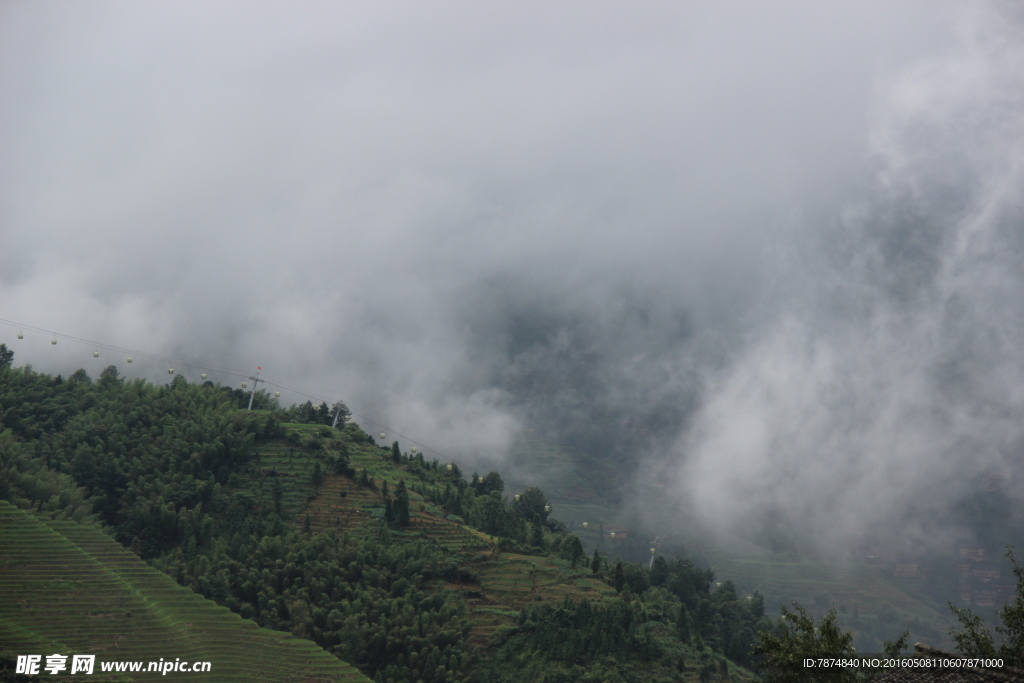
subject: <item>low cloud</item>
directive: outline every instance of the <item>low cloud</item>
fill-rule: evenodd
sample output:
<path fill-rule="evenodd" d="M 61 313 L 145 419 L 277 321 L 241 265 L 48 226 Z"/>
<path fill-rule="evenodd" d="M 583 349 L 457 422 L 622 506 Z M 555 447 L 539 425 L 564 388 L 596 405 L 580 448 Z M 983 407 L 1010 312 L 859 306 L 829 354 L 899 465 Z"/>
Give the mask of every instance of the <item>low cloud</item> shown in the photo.
<path fill-rule="evenodd" d="M 877 164 L 859 193 L 828 213 L 804 247 L 791 250 L 784 306 L 751 336 L 751 342 L 725 367 L 709 374 L 700 412 L 678 441 L 681 492 L 714 526 L 741 533 L 760 529 L 764 519 L 781 519 L 808 543 L 833 552 L 855 541 L 898 537 L 904 547 L 942 548 L 973 535 L 957 516 L 955 504 L 981 491 L 987 476 L 1013 474 L 1007 492 L 1020 507 L 1020 467 L 1024 459 L 1024 370 L 1020 342 L 1024 334 L 1024 241 L 1024 128 L 1017 113 L 1024 90 L 1021 24 L 994 26 L 992 17 L 974 16 L 962 28 L 964 41 L 954 56 L 912 64 L 881 85 L 871 135 Z"/>
<path fill-rule="evenodd" d="M 791 519 L 824 544 L 898 520 L 927 534 L 947 521 L 942 503 L 1020 451 L 1021 224 L 1021 16 L 1005 3 L 718 3 L 654 6 L 628 12 L 609 2 L 552 9 L 535 4 L 482 9 L 453 5 L 233 5 L 184 2 L 158 6 L 6 4 L 0 10 L 0 318 L 190 362 L 177 371 L 235 384 L 258 365 L 284 388 L 282 400 L 344 399 L 373 430 L 406 435 L 433 456 L 471 463 L 498 463 L 517 436 L 528 433 L 620 463 L 624 471 L 677 471 L 679 497 L 718 527 L 735 530 L 768 511 Z M 99 369 L 116 357 L 128 375 L 165 378 L 166 363 L 140 357 L 129 368 L 114 351 L 94 360 L 88 348 L 32 332 L 16 348 L 17 360 L 51 373 Z"/>

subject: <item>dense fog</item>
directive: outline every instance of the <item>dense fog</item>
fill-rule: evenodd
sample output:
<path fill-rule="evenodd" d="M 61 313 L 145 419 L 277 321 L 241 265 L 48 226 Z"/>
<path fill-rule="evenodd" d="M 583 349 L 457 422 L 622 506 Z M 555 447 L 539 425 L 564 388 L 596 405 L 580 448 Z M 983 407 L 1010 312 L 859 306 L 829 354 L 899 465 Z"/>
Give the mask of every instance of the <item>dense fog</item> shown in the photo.
<path fill-rule="evenodd" d="M 18 342 L 16 323 L 0 326 L 19 363 L 53 374 L 118 362 L 126 375 L 165 378 L 165 364 L 141 357 L 130 367 L 113 351 L 94 360 L 88 344 L 49 344 L 50 331 L 188 361 L 179 371 L 237 386 L 238 378 L 212 368 L 252 371 L 321 399 L 345 400 L 370 429 L 402 433 L 437 457 L 473 464 L 499 464 L 515 439 L 527 433 L 618 464 L 633 477 L 667 481 L 681 503 L 713 527 L 736 532 L 774 519 L 831 549 L 888 529 L 927 546 L 966 534 L 949 504 L 994 475 L 1019 476 L 1024 449 L 1024 306 L 1024 18 L 1018 5 L 995 2 L 812 3 L 783 2 L 507 4 L 166 3 L 162 4 L 9 2 L 0 7 L 0 316 L 33 328 Z M 307 398 L 285 388 L 283 402 Z"/>

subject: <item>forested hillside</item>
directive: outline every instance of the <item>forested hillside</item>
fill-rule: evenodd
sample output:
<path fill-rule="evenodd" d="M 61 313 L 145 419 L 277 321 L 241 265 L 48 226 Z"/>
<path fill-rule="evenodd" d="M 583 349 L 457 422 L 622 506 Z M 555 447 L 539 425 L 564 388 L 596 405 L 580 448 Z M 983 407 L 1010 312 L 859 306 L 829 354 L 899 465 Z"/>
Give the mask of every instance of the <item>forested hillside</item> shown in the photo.
<path fill-rule="evenodd" d="M 98 523 L 117 542 L 182 585 L 260 625 L 308 639 L 377 681 L 576 681 L 745 680 L 756 633 L 769 627 L 760 596 L 738 595 L 730 582 L 716 584 L 714 574 L 686 560 L 658 558 L 651 567 L 584 555 L 580 539 L 565 532 L 540 489 L 508 496 L 498 472 L 465 478 L 457 466 L 381 445 L 346 418 L 345 407 L 307 404 L 282 410 L 266 393 L 257 392 L 254 412 L 244 410 L 250 394 L 177 378 L 162 387 L 141 380 L 125 381 L 111 365 L 94 380 L 81 370 L 66 378 L 37 373 L 28 367 L 0 367 L 0 497 L 42 519 Z"/>

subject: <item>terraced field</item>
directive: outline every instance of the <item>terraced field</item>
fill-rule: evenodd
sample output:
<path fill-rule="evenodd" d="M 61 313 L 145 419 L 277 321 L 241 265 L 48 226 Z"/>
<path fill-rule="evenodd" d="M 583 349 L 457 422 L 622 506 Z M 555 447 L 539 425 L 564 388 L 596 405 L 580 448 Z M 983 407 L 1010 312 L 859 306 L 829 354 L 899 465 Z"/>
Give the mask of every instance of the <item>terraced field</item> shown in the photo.
<path fill-rule="evenodd" d="M 517 611 L 531 601 L 548 600 L 559 601 L 565 597 L 597 599 L 616 594 L 607 584 L 595 579 L 589 570 L 581 565 L 573 568 L 565 560 L 503 552 L 498 561 L 489 563 L 479 571 L 480 583 L 488 593 Z"/>
<path fill-rule="evenodd" d="M 282 488 L 282 511 L 296 515 L 297 524 L 304 524 L 305 516 L 309 516 L 311 529 L 315 531 L 334 529 L 358 533 L 369 532 L 364 526 L 371 523 L 374 533 L 383 514 L 382 484 L 386 481 L 393 492 L 399 481 L 405 481 L 409 489 L 411 524 L 406 533 L 411 537 L 433 540 L 448 551 L 459 552 L 491 553 L 496 548 L 496 540 L 480 532 L 445 518 L 442 512 L 410 487 L 420 480 L 406 469 L 393 465 L 389 451 L 364 443 L 356 444 L 347 441 L 346 447 L 351 465 L 357 472 L 365 470 L 373 483 L 373 487 L 362 486 L 353 478 L 328 472 L 327 460 L 337 455 L 336 444 L 325 440 L 321 466 L 325 476 L 319 488 L 312 485 L 312 474 L 319 454 L 282 441 L 273 441 L 258 447 L 257 469 L 259 473 L 258 481 L 250 487 L 255 499 L 268 505 L 275 478 Z M 324 429 L 315 425 L 286 424 L 299 440 L 304 440 Z"/>
<path fill-rule="evenodd" d="M 333 528 L 358 533 L 371 531 L 362 527 L 369 524 L 375 532 L 378 523 L 383 517 L 384 506 L 378 480 L 376 490 L 360 486 L 352 479 L 339 475 L 327 475 L 317 494 L 303 509 L 300 518 L 310 517 L 312 530 L 319 531 Z M 415 491 L 409 490 L 411 524 L 402 533 L 409 537 L 432 541 L 448 551 L 487 554 L 496 551 L 496 540 L 480 532 L 430 512 L 426 509 L 429 504 Z M 402 477 L 400 471 L 395 469 L 389 482 L 392 489 Z"/>
<path fill-rule="evenodd" d="M 495 538 L 446 517 L 441 510 L 411 488 L 421 481 L 404 467 L 395 465 L 384 450 L 367 444 L 346 444 L 351 466 L 358 471 L 366 471 L 373 482 L 373 488 L 359 485 L 354 478 L 326 473 L 320 486 L 313 489 L 312 472 L 318 454 L 281 442 L 261 446 L 257 469 L 263 474 L 261 490 L 254 491 L 258 500 L 266 496 L 270 472 L 277 477 L 283 492 L 283 508 L 296 511 L 296 524 L 303 525 L 308 515 L 313 532 L 333 529 L 357 535 L 379 533 L 384 508 L 381 490 L 385 480 L 393 493 L 399 481 L 405 481 L 408 488 L 411 523 L 405 530 L 391 530 L 392 536 L 432 543 L 456 558 L 464 571 L 464 580 L 445 584 L 448 589 L 460 591 L 470 607 L 474 627 L 470 637 L 475 645 L 486 647 L 497 628 L 513 623 L 521 608 L 532 601 L 564 598 L 600 600 L 616 593 L 605 584 L 591 577 L 589 570 L 581 566 L 572 570 L 563 560 L 500 552 Z M 301 440 L 306 439 L 320 428 L 308 425 L 287 425 Z M 324 452 L 333 457 L 332 447 L 328 441 Z"/>
<path fill-rule="evenodd" d="M 352 479 L 338 475 L 327 475 L 316 497 L 303 507 L 301 517 L 310 516 L 311 527 L 315 532 L 334 528 L 346 531 L 353 531 L 362 524 L 374 519 L 373 509 L 382 509 L 382 499 L 379 491 L 360 486 Z"/>
<path fill-rule="evenodd" d="M 496 631 L 503 625 L 511 625 L 524 607 L 530 603 L 550 600 L 559 601 L 568 596 L 575 600 L 585 599 L 598 601 L 617 594 L 608 585 L 594 578 L 588 569 L 581 566 L 570 568 L 568 562 L 558 559 L 512 553 L 501 553 L 496 557 L 474 565 L 479 584 L 459 587 L 471 608 L 474 627 L 471 636 L 475 643 L 485 646 Z"/>
<path fill-rule="evenodd" d="M 310 494 L 313 470 L 316 459 L 308 452 L 294 445 L 281 441 L 274 441 L 257 447 L 257 460 L 260 476 L 252 486 L 253 492 L 261 503 L 267 505 L 273 505 L 273 487 L 279 485 L 282 492 L 282 511 L 287 515 L 294 515 L 305 505 Z"/>
<path fill-rule="evenodd" d="M 0 648 L 7 654 L 96 654 L 96 671 L 88 680 L 99 680 L 101 661 L 156 661 L 161 658 L 212 662 L 211 673 L 166 674 L 160 680 L 351 682 L 365 682 L 370 679 L 308 641 L 262 628 L 178 585 L 170 578 L 151 568 L 93 526 L 41 520 L 0 500 L 0 597 Z M 118 680 L 152 679 L 154 673 L 134 675 L 120 674 Z"/>

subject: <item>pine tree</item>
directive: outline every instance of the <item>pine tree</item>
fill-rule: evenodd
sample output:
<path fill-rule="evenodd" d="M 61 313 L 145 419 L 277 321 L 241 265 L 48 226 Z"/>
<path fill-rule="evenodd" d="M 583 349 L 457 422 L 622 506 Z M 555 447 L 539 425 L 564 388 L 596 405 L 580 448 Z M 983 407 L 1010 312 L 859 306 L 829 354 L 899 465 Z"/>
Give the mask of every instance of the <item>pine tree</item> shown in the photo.
<path fill-rule="evenodd" d="M 543 532 L 543 528 L 539 522 L 531 523 L 531 530 L 530 545 L 539 548 L 543 549 L 544 545 Z"/>
<path fill-rule="evenodd" d="M 395 520 L 393 503 L 389 493 L 388 485 L 387 481 L 384 481 L 382 487 L 382 494 L 385 504 L 384 520 L 387 525 L 393 524 Z"/>
<path fill-rule="evenodd" d="M 677 623 L 679 634 L 681 641 L 685 643 L 690 643 L 690 622 L 687 610 L 685 604 L 680 604 L 680 608 Z"/>
<path fill-rule="evenodd" d="M 398 441 L 397 440 L 393 442 L 391 449 L 391 456 L 394 463 L 398 464 L 401 460 L 401 453 Z"/>
<path fill-rule="evenodd" d="M 408 526 L 410 522 L 409 499 L 404 481 L 400 481 L 396 489 L 396 497 L 394 509 L 395 522 L 398 526 L 403 527 Z"/>
<path fill-rule="evenodd" d="M 582 545 L 578 537 L 574 535 L 569 535 L 562 541 L 562 554 L 568 558 L 572 567 L 575 567 L 584 554 Z"/>
<path fill-rule="evenodd" d="M 595 548 L 593 556 L 591 563 L 591 567 L 592 573 L 597 574 L 600 572 L 601 564 L 601 558 L 599 552 L 597 548 Z"/>
<path fill-rule="evenodd" d="M 618 561 L 613 571 L 612 584 L 616 591 L 621 593 L 624 586 L 625 580 L 623 568 L 621 561 Z"/>

